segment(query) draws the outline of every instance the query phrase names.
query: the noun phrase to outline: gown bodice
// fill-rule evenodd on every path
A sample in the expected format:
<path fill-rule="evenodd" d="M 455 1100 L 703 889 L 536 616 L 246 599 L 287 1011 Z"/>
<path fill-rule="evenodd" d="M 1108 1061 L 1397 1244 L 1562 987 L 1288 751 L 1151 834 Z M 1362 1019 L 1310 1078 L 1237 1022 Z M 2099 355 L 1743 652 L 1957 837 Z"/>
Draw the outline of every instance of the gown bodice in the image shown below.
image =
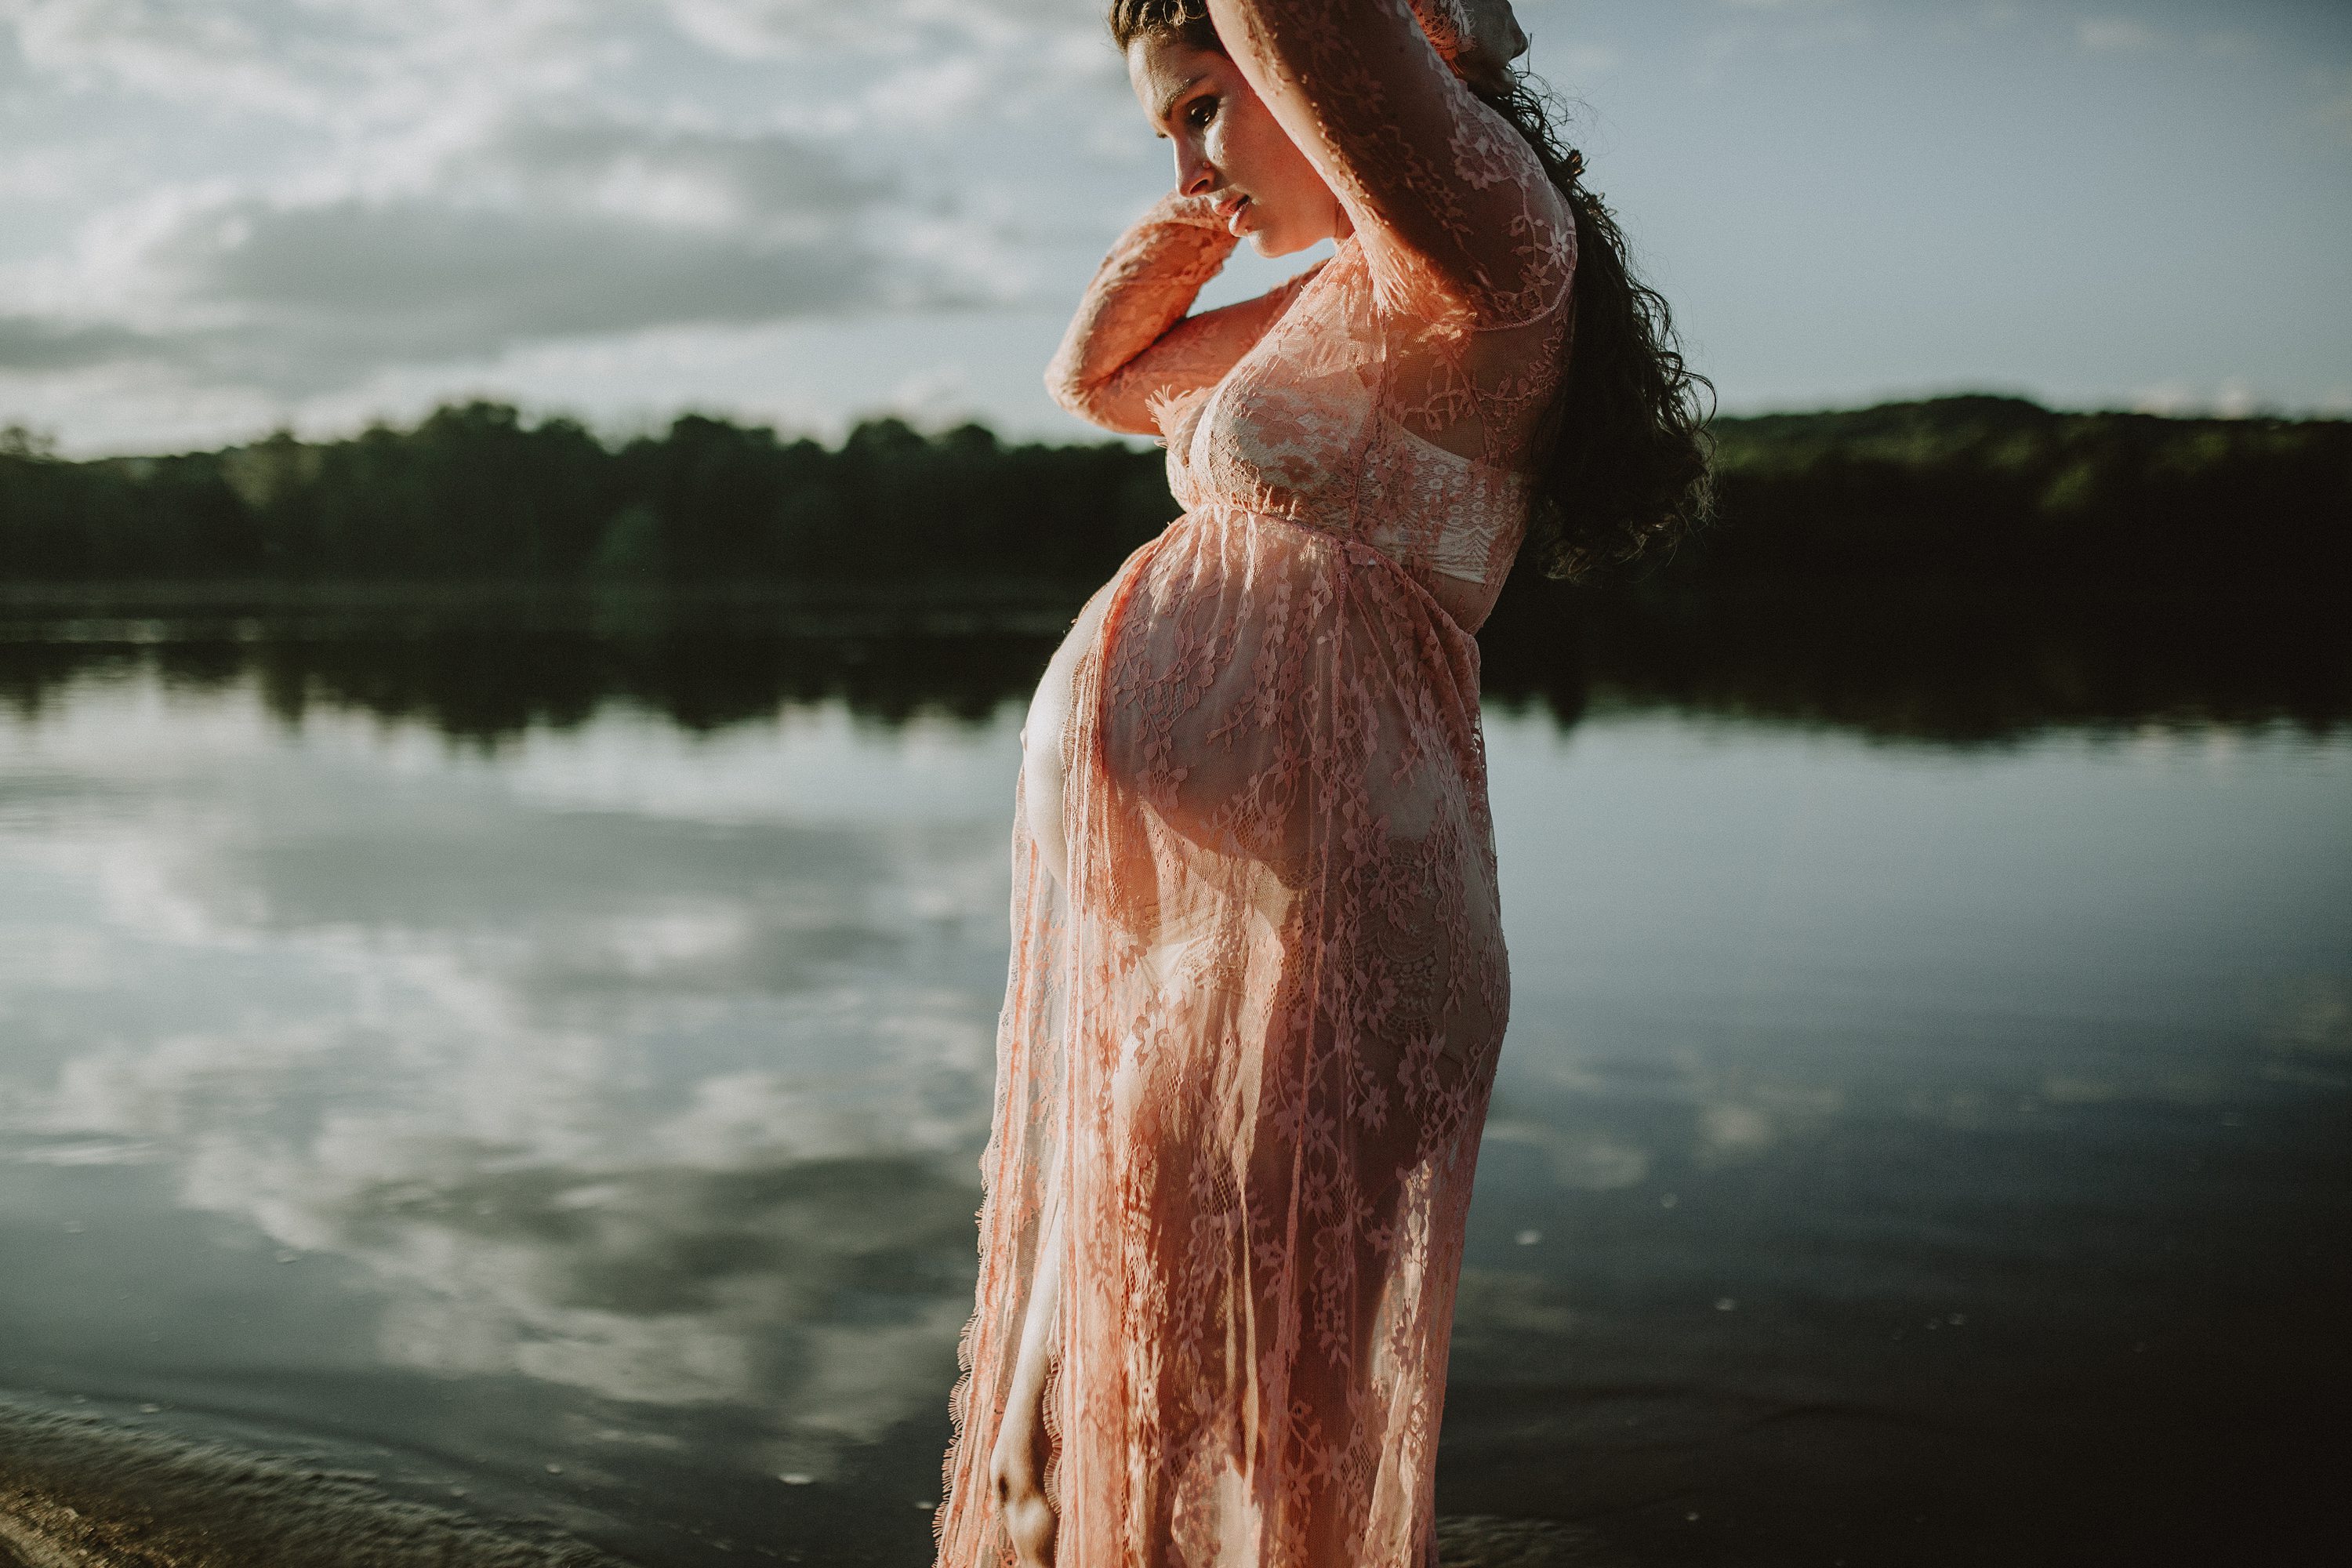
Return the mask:
<path fill-rule="evenodd" d="M 1296 297 L 1267 332 L 1214 384 L 1161 403 L 1171 490 L 1188 511 L 1224 505 L 1360 538 L 1397 563 L 1466 630 L 1475 630 L 1491 607 L 1526 531 L 1528 483 L 1518 468 L 1526 436 L 1504 415 L 1491 432 L 1472 426 L 1471 452 L 1459 451 L 1465 421 L 1453 422 L 1454 446 L 1421 430 L 1397 393 L 1416 379 L 1425 384 L 1465 360 L 1505 360 L 1532 348 L 1543 359 L 1557 359 L 1563 312 L 1555 306 L 1524 327 L 1463 330 L 1469 352 L 1448 341 L 1444 321 L 1400 321 L 1382 310 L 1361 247 L 1350 237 L 1298 284 Z M 1479 343 L 1488 334 L 1533 340 L 1507 344 Z"/>
<path fill-rule="evenodd" d="M 1533 451 L 1569 359 L 1578 234 L 1574 212 L 1538 152 L 1500 111 L 1476 96 L 1441 61 L 1461 19 L 1452 0 L 1234 0 L 1248 43 L 1235 57 L 1280 124 L 1323 176 L 1344 219 L 1330 258 L 1255 300 L 1195 313 L 1192 303 L 1238 243 L 1216 211 L 1219 189 L 1165 195 L 1119 237 L 1097 270 L 1046 375 L 1056 402 L 1100 425 L 1163 440 L 1172 492 L 1185 509 L 1234 508 L 1357 538 L 1395 562 L 1470 632 L 1486 617 L 1527 529 Z M 1393 48 L 1419 26 L 1436 48 Z"/>

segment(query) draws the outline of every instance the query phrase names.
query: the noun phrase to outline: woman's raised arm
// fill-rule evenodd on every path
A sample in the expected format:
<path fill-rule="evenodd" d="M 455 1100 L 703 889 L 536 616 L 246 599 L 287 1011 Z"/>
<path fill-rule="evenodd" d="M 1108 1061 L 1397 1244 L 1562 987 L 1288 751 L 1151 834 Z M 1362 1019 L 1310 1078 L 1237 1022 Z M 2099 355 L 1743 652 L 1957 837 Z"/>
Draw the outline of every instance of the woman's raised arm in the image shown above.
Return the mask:
<path fill-rule="evenodd" d="M 1377 282 L 1396 304 L 1425 309 L 1422 290 L 1436 287 L 1491 322 L 1529 321 L 1563 299 L 1573 263 L 1573 220 L 1532 148 L 1449 67 L 1433 37 L 1458 49 L 1466 12 L 1448 0 L 1207 0 L 1211 18 L 1243 74 L 1294 142 L 1313 160 L 1356 226 Z"/>
<path fill-rule="evenodd" d="M 1265 332 L 1294 296 L 1304 274 L 1252 299 L 1187 317 L 1200 289 L 1220 270 L 1237 242 L 1208 198 L 1165 195 L 1123 234 L 1096 272 L 1046 373 L 1047 388 L 1058 405 L 1086 419 L 1124 434 L 1159 434 L 1157 410 L 1161 399 L 1213 384 Z"/>

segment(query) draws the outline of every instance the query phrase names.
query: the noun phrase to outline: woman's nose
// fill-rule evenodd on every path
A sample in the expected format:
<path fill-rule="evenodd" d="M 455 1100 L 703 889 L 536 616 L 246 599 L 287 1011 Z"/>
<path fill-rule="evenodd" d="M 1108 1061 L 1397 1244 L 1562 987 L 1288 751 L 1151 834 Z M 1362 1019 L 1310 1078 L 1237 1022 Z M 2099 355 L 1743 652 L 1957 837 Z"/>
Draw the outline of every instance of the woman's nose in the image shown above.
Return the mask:
<path fill-rule="evenodd" d="M 1215 167 L 1198 151 L 1180 144 L 1175 152 L 1177 188 L 1181 195 L 1199 195 L 1214 188 L 1217 182 Z"/>

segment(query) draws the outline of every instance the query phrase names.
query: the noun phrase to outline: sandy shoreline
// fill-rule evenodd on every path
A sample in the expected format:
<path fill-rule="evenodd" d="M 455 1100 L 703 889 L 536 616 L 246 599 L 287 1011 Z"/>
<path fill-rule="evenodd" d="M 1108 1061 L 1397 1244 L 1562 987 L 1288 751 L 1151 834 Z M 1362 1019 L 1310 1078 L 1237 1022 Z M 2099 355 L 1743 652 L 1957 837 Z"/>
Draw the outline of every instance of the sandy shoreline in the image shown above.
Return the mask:
<path fill-rule="evenodd" d="M 549 1530 L 525 1533 L 446 1510 L 391 1497 L 366 1473 L 332 1470 L 124 1426 L 93 1415 L 37 1411 L 0 1401 L 0 1568 L 623 1568 L 619 1559 Z M 1625 1568 L 1628 1561 L 1577 1530 L 1548 1523 L 1476 1517 L 1440 1521 L 1443 1568 Z"/>
<path fill-rule="evenodd" d="M 0 1568 L 617 1568 L 617 1561 L 584 1544 L 552 1534 L 529 1538 L 453 1511 L 392 1498 L 362 1473 L 330 1470 L 118 1426 L 92 1416 L 50 1413 L 0 1403 Z"/>

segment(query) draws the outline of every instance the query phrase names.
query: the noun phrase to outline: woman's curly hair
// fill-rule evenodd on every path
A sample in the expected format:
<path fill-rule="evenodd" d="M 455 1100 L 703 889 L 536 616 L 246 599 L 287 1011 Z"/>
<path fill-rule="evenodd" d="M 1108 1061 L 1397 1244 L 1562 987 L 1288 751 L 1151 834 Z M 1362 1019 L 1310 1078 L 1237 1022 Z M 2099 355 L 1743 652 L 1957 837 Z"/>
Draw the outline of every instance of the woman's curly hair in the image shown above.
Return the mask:
<path fill-rule="evenodd" d="M 1515 69 L 1496 87 L 1471 83 L 1472 90 L 1513 126 L 1537 154 L 1575 219 L 1578 258 L 1570 300 L 1574 342 L 1567 372 L 1532 443 L 1530 537 L 1537 566 L 1549 577 L 1578 579 L 1664 552 L 1711 513 L 1711 384 L 1686 366 L 1665 300 L 1633 274 L 1618 222 L 1603 200 L 1581 184 L 1583 158 L 1556 130 L 1556 105 L 1548 87 Z M 1193 48 L 1227 54 L 1202 0 L 1111 0 L 1108 23 L 1121 52 L 1139 38 L 1171 33 Z"/>

